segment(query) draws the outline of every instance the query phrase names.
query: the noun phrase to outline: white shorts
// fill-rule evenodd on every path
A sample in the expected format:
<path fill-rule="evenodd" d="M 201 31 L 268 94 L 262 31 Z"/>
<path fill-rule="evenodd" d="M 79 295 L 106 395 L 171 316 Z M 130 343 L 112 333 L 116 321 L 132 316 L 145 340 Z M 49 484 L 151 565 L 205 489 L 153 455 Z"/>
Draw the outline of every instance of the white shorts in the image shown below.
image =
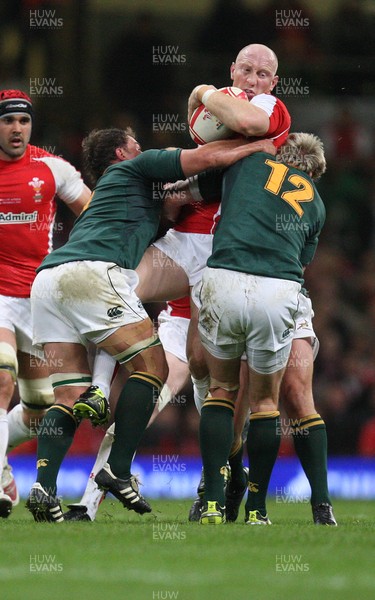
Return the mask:
<path fill-rule="evenodd" d="M 164 236 L 153 243 L 153 245 L 160 250 L 183 269 L 188 277 L 190 288 L 201 280 L 203 270 L 206 266 L 207 261 L 212 252 L 212 245 L 213 235 L 209 234 L 196 234 L 180 232 L 170 229 Z"/>
<path fill-rule="evenodd" d="M 149 316 L 134 291 L 140 281 L 135 271 L 121 268 L 113 263 L 98 261 L 78 261 L 67 263 L 39 272 L 32 287 L 31 296 L 31 303 L 33 322 L 33 344 L 40 346 L 48 342 L 65 342 L 86 344 L 91 341 L 97 344 L 116 331 L 119 327 L 144 320 Z"/>
<path fill-rule="evenodd" d="M 186 349 L 187 335 L 190 319 L 181 317 L 171 316 L 168 309 L 160 312 L 158 318 L 159 325 L 158 332 L 160 340 L 165 351 L 171 353 L 183 362 L 187 363 Z"/>
<path fill-rule="evenodd" d="M 301 339 L 310 338 L 313 352 L 314 361 L 318 353 L 320 344 L 312 325 L 312 320 L 314 316 L 314 312 L 312 308 L 312 304 L 310 298 L 306 297 L 301 291 L 298 297 L 298 306 L 297 313 L 295 317 L 295 328 L 293 336 L 293 339 Z"/>
<path fill-rule="evenodd" d="M 45 357 L 42 352 L 35 350 L 32 346 L 32 332 L 31 303 L 30 298 L 23 298 L 0 295 L 0 327 L 10 330 L 14 333 L 16 338 L 17 350 L 36 356 L 41 359 Z"/>
<path fill-rule="evenodd" d="M 238 357 L 245 351 L 250 366 L 260 372 L 273 372 L 285 366 L 288 359 L 295 326 L 294 317 L 297 310 L 299 292 L 301 288 L 300 283 L 280 279 L 257 276 L 224 269 L 214 269 L 207 267 L 203 275 L 200 293 L 201 308 L 199 314 L 199 332 L 204 346 L 211 352 L 215 348 L 215 357 L 226 359 Z M 255 351 L 262 354 L 262 371 L 253 360 Z M 276 352 L 280 353 L 276 365 L 274 360 Z M 285 348 L 286 352 L 278 352 Z"/>
<path fill-rule="evenodd" d="M 313 354 L 313 360 L 315 360 L 319 350 L 320 344 L 312 325 L 312 320 L 314 316 L 311 300 L 301 292 L 298 294 L 298 304 L 297 311 L 294 316 L 295 324 L 293 335 L 293 339 L 301 339 L 310 338 Z M 192 300 L 199 310 L 201 305 L 200 298 L 201 283 L 198 282 L 192 291 Z"/>

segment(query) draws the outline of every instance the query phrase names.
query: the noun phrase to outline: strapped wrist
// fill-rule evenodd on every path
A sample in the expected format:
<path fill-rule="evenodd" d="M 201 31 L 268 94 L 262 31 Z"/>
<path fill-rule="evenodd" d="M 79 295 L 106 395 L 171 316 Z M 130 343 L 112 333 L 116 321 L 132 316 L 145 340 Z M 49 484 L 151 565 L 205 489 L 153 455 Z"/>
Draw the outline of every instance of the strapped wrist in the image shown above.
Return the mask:
<path fill-rule="evenodd" d="M 202 102 L 205 106 L 208 99 L 213 93 L 217 91 L 216 89 L 209 89 L 203 94 L 202 98 Z"/>

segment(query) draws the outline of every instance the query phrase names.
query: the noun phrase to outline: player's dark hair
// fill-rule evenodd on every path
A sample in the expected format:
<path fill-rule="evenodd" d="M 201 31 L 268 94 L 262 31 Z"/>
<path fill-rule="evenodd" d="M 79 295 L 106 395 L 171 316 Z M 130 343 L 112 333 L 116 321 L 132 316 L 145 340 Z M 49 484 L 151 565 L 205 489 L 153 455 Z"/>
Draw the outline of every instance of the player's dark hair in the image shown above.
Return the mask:
<path fill-rule="evenodd" d="M 82 141 L 83 155 L 83 168 L 91 186 L 94 187 L 97 181 L 102 175 L 107 168 L 109 166 L 116 161 L 116 149 L 127 145 L 129 137 L 135 137 L 135 132 L 129 127 L 124 130 L 116 128 L 102 129 L 96 129 L 90 132 Z"/>

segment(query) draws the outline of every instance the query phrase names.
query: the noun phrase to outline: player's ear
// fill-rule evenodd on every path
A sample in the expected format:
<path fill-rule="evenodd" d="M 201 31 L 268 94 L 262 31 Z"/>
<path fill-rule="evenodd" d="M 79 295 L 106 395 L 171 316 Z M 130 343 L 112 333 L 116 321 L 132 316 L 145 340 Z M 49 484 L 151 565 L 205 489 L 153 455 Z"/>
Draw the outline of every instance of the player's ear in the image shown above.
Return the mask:
<path fill-rule="evenodd" d="M 275 87 L 277 84 L 279 80 L 279 77 L 276 75 L 275 75 L 271 82 L 270 89 L 271 92 Z"/>
<path fill-rule="evenodd" d="M 117 149 L 116 147 L 115 153 L 117 160 L 122 161 L 127 159 L 126 150 L 122 147 L 118 147 Z"/>
<path fill-rule="evenodd" d="M 236 67 L 235 62 L 232 62 L 231 66 L 230 67 L 230 76 L 231 80 L 234 80 L 234 75 L 235 65 Z"/>

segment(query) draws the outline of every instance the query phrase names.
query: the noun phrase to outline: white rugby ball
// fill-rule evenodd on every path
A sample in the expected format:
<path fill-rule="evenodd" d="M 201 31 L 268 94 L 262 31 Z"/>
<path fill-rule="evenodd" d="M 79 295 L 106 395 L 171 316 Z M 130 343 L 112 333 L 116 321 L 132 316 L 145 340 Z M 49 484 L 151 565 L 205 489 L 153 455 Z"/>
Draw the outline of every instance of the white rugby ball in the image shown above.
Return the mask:
<path fill-rule="evenodd" d="M 226 126 L 203 105 L 202 103 L 200 106 L 196 108 L 191 117 L 189 124 L 189 134 L 197 145 L 203 145 L 209 142 L 226 139 L 232 137 L 234 132 Z M 239 88 L 235 87 L 225 87 L 218 90 L 227 95 L 248 101 L 248 98 L 245 92 Z"/>

